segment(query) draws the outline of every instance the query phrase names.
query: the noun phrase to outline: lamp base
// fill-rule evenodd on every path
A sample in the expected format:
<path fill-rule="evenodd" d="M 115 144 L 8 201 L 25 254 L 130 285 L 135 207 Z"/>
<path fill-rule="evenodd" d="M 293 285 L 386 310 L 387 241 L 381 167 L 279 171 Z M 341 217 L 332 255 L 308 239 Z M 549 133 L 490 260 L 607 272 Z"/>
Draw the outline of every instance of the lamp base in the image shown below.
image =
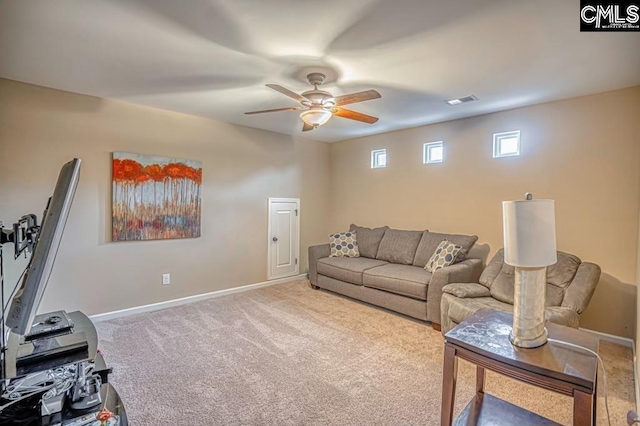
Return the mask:
<path fill-rule="evenodd" d="M 540 336 L 533 338 L 526 338 L 518 336 L 514 336 L 513 331 L 510 333 L 509 338 L 510 342 L 515 346 L 523 348 L 534 348 L 542 346 L 547 343 L 548 335 L 547 328 L 543 328 L 543 332 Z"/>
<path fill-rule="evenodd" d="M 547 331 L 544 326 L 545 322 L 546 269 L 545 267 L 538 268 L 516 267 L 514 272 L 515 276 L 514 297 L 514 311 L 513 326 L 510 336 L 511 343 L 515 346 L 525 348 L 532 348 L 541 346 L 545 344 L 547 340 Z"/>

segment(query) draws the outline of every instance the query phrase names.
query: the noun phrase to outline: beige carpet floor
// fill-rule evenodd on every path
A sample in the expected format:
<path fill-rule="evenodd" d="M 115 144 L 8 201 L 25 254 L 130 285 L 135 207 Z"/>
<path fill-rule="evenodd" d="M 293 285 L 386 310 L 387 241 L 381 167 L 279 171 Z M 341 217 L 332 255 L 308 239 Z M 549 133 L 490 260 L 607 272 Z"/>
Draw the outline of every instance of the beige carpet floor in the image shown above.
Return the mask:
<path fill-rule="evenodd" d="M 97 323 L 101 347 L 108 363 L 114 368 L 112 379 L 126 405 L 130 421 L 137 425 L 439 425 L 443 348 L 443 336 L 427 325 L 390 312 L 323 291 L 313 291 L 306 280 L 262 288 L 163 310 Z M 486 391 L 564 424 L 572 423 L 572 402 L 570 398 L 532 387 L 488 372 Z M 632 349 L 604 342 L 600 348 L 609 374 L 609 400 L 613 425 L 624 425 L 626 412 L 634 406 Z M 460 412 L 473 395 L 475 370 L 469 363 L 460 362 L 456 410 Z M 599 401 L 599 424 L 606 424 L 603 397 Z"/>

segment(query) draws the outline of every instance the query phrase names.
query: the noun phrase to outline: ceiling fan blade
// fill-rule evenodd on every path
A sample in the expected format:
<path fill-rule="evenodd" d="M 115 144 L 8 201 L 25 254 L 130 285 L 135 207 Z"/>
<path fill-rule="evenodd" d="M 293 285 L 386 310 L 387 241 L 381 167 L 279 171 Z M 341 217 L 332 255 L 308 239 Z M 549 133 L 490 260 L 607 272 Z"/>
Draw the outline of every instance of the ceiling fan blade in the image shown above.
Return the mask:
<path fill-rule="evenodd" d="M 309 131 L 314 129 L 315 128 L 311 125 L 306 123 L 303 123 L 303 126 L 302 131 L 304 132 Z"/>
<path fill-rule="evenodd" d="M 333 114 L 337 116 L 354 120 L 370 124 L 376 123 L 378 120 L 378 118 L 351 110 L 344 108 L 337 107 L 331 110 Z"/>
<path fill-rule="evenodd" d="M 265 110 L 264 110 L 245 112 L 246 115 L 265 113 L 273 112 L 286 111 L 291 111 L 300 110 L 304 108 L 305 107 L 284 107 L 286 108 L 281 108 Z"/>
<path fill-rule="evenodd" d="M 337 106 L 345 105 L 355 103 L 361 102 L 374 99 L 381 98 L 380 93 L 374 90 L 368 90 L 364 91 L 340 96 L 334 98 L 335 104 Z"/>
<path fill-rule="evenodd" d="M 300 95 L 294 92 L 279 85 L 273 84 L 266 84 L 266 86 L 281 93 L 298 101 L 299 102 L 305 101 L 306 99 Z"/>

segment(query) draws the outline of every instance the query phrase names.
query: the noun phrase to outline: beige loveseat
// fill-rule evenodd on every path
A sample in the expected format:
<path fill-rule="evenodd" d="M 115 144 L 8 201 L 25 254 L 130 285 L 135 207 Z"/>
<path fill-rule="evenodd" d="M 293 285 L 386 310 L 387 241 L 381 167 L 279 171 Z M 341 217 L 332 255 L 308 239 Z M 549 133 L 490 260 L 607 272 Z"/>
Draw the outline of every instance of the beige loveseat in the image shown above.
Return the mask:
<path fill-rule="evenodd" d="M 444 293 L 441 300 L 441 321 L 443 334 L 449 331 L 466 318 L 479 309 L 486 308 L 508 312 L 513 312 L 514 294 L 514 267 L 505 263 L 503 248 L 495 255 L 482 273 L 477 283 L 454 283 L 446 286 L 442 289 Z M 547 268 L 546 303 L 545 316 L 547 321 L 571 327 L 578 328 L 580 316 L 590 301 L 600 277 L 601 270 L 598 265 L 582 261 L 574 255 L 562 252 L 557 253 L 558 262 Z"/>
<path fill-rule="evenodd" d="M 402 313 L 420 320 L 430 321 L 436 329 L 440 329 L 440 302 L 443 286 L 449 283 L 477 282 L 482 270 L 482 259 L 467 258 L 469 251 L 477 240 L 477 236 L 472 236 L 436 233 L 427 231 L 408 231 L 391 229 L 387 227 L 371 229 L 351 225 L 350 231 L 355 232 L 361 257 L 330 257 L 330 245 L 326 244 L 309 247 L 309 278 L 313 288 L 321 288 L 369 303 Z M 455 264 L 437 270 L 432 274 L 423 268 L 444 238 L 462 247 Z"/>

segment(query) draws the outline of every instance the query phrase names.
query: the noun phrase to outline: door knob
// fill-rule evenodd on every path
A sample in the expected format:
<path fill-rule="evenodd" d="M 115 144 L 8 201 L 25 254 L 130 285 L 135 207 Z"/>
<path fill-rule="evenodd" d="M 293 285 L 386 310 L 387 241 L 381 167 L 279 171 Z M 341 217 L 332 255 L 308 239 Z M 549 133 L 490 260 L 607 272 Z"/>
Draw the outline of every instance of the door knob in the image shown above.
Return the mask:
<path fill-rule="evenodd" d="M 278 238 L 277 237 L 273 237 L 272 241 L 275 242 L 279 241 L 278 240 Z"/>

